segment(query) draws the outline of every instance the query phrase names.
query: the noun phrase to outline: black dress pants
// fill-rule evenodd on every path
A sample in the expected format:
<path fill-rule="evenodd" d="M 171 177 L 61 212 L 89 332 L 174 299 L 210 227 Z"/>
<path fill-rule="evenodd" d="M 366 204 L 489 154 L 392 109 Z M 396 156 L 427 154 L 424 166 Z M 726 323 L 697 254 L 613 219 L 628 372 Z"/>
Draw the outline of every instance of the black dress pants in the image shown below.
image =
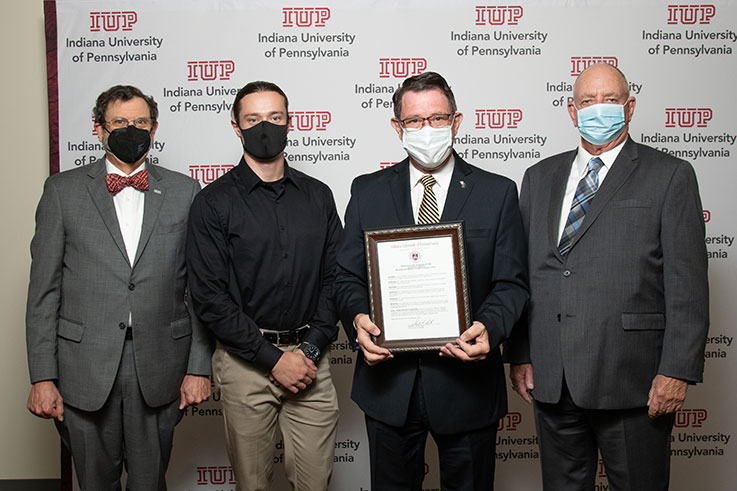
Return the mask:
<path fill-rule="evenodd" d="M 540 446 L 543 486 L 543 491 L 594 491 L 598 469 L 598 453 L 600 452 L 611 491 L 659 491 L 668 489 L 670 466 L 670 437 L 674 419 L 672 414 L 650 420 L 647 407 L 616 410 L 597 410 L 580 408 L 574 402 L 564 381 L 560 402 L 553 404 L 534 402 L 535 417 Z"/>
<path fill-rule="evenodd" d="M 410 402 L 407 420 L 404 426 L 398 427 L 388 425 L 366 416 L 366 422 L 370 451 L 372 491 L 421 491 L 424 477 L 427 471 L 424 459 L 426 439 L 429 431 L 438 447 L 440 469 L 441 487 L 442 491 L 493 491 L 497 425 L 461 433 L 439 434 L 432 429 L 426 410 L 424 394 L 422 389 L 421 370 L 418 369 Z M 448 402 L 451 416 L 453 400 Z"/>

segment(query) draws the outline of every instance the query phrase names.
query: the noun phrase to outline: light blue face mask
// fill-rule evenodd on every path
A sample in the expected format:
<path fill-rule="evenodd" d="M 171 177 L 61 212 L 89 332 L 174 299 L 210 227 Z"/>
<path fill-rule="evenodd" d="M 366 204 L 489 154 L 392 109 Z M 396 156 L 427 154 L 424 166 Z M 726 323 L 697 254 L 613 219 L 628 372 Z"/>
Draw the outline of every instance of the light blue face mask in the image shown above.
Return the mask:
<path fill-rule="evenodd" d="M 602 103 L 591 105 L 577 110 L 577 115 L 578 129 L 582 137 L 589 142 L 595 145 L 604 145 L 614 140 L 621 134 L 625 124 L 624 105 Z"/>

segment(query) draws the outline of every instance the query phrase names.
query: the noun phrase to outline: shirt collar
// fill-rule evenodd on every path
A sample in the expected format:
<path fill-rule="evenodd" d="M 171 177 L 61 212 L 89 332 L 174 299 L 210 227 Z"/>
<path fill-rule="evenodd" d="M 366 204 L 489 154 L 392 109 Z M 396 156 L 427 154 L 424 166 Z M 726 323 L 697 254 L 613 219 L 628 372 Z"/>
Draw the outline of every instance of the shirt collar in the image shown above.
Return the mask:
<path fill-rule="evenodd" d="M 446 190 L 449 188 L 455 163 L 455 158 L 452 152 L 449 161 L 438 171 L 432 174 L 439 186 Z M 411 188 L 422 185 L 419 181 L 425 174 L 420 171 L 410 162 L 409 164 L 410 178 L 410 182 Z"/>
<path fill-rule="evenodd" d="M 243 157 L 242 157 L 236 169 L 238 170 L 238 175 L 242 181 L 248 193 L 252 192 L 257 186 L 263 183 L 256 173 L 252 170 Z M 291 182 L 298 190 L 300 187 L 300 182 L 301 177 L 290 167 L 285 158 L 284 167 L 284 184 Z"/>
<path fill-rule="evenodd" d="M 595 157 L 586 151 L 580 143 L 575 161 L 575 165 L 579 176 L 582 177 L 586 175 L 589 161 Z M 603 164 L 607 169 L 611 169 L 611 168 L 623 147 L 626 139 L 615 147 L 597 156 L 602 160 Z"/>
<path fill-rule="evenodd" d="M 130 174 L 126 174 L 117 167 L 111 163 L 109 159 L 106 158 L 105 164 L 106 168 L 106 174 L 115 174 L 127 177 L 131 176 L 146 169 L 146 161 L 143 162 L 135 171 Z"/>

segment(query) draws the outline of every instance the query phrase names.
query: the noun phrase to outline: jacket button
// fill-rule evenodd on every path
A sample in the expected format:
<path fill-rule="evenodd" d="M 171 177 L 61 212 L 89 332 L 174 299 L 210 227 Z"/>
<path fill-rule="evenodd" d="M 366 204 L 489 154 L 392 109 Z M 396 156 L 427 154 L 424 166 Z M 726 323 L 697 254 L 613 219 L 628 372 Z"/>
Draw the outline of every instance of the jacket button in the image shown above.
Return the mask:
<path fill-rule="evenodd" d="M 122 330 L 127 328 L 127 327 L 126 323 L 121 322 L 120 324 L 119 322 L 119 328 Z"/>
<path fill-rule="evenodd" d="M 133 290 L 135 289 L 135 285 L 132 283 L 131 282 L 128 286 L 128 289 L 132 291 Z"/>
<path fill-rule="evenodd" d="M 563 276 L 565 277 L 569 277 L 571 275 L 571 271 L 570 270 L 567 270 L 563 271 Z"/>

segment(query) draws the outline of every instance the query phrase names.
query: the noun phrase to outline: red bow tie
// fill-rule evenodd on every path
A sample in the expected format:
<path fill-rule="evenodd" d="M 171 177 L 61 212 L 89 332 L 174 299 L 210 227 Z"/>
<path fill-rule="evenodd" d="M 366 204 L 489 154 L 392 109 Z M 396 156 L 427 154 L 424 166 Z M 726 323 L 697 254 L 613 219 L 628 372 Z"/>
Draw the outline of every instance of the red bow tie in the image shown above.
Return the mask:
<path fill-rule="evenodd" d="M 144 191 L 149 189 L 147 170 L 144 170 L 130 176 L 123 176 L 116 174 L 106 174 L 106 180 L 107 188 L 112 195 L 115 195 L 127 186 L 130 186 L 136 189 Z"/>

